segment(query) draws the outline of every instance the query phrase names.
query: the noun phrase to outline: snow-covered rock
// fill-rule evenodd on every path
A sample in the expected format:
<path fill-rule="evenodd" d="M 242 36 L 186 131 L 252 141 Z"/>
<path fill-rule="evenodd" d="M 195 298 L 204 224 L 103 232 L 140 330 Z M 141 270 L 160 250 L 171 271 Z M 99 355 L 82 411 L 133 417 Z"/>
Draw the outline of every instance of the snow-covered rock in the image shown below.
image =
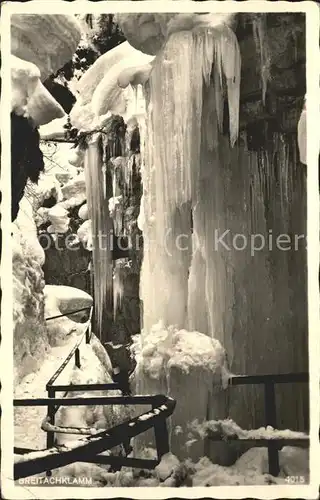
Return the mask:
<path fill-rule="evenodd" d="M 63 234 L 67 232 L 69 228 L 69 219 L 67 210 L 59 203 L 58 203 L 48 211 L 48 218 L 52 224 L 48 228 L 48 232 L 50 233 Z"/>
<path fill-rule="evenodd" d="M 91 307 L 93 303 L 92 297 L 85 292 L 76 288 L 60 285 L 46 285 L 44 290 L 45 298 L 45 317 L 47 318 L 63 314 L 87 307 Z M 51 345 L 57 345 L 62 344 L 67 340 L 69 335 L 74 334 L 79 334 L 83 333 L 83 319 L 87 319 L 89 315 L 89 308 L 88 310 L 67 316 L 60 317 L 53 320 L 47 321 L 47 325 L 48 333 Z"/>
<path fill-rule="evenodd" d="M 68 62 L 72 57 L 80 41 L 81 35 L 81 28 L 75 17 L 71 15 L 66 15 L 38 14 L 13 14 L 11 17 L 11 48 L 12 54 L 24 60 L 31 62 L 37 66 L 41 73 L 41 80 L 44 81 L 49 75 L 54 74 Z"/>
<path fill-rule="evenodd" d="M 69 208 L 74 206 L 81 205 L 85 201 L 87 196 L 86 193 L 86 187 L 84 173 L 81 173 L 75 177 L 66 184 L 61 188 L 64 199 L 64 207 Z"/>
<path fill-rule="evenodd" d="M 85 221 L 86 220 L 88 220 L 88 207 L 86 203 L 79 208 L 78 214 L 79 218 Z"/>
<path fill-rule="evenodd" d="M 197 418 L 201 420 L 206 418 L 210 395 L 214 390 L 218 394 L 222 393 L 226 374 L 226 365 L 225 350 L 218 341 L 199 332 L 189 332 L 185 330 L 180 330 L 172 326 L 165 328 L 160 321 L 148 332 L 144 332 L 133 339 L 133 349 L 136 355 L 137 365 L 135 372 L 135 378 L 138 393 L 153 394 L 167 394 L 179 402 L 170 420 L 170 429 L 181 427 L 181 433 L 171 433 L 171 451 L 180 460 L 191 457 L 195 460 L 200 458 L 204 453 L 204 442 L 195 439 L 187 449 L 188 433 L 187 424 Z M 144 446 L 146 438 L 142 437 L 140 446 Z M 197 401 L 196 406 L 193 401 Z"/>
<path fill-rule="evenodd" d="M 77 232 L 77 235 L 79 239 L 87 250 L 92 251 L 93 244 L 92 233 L 92 226 L 91 219 L 89 219 L 84 222 L 79 228 Z"/>

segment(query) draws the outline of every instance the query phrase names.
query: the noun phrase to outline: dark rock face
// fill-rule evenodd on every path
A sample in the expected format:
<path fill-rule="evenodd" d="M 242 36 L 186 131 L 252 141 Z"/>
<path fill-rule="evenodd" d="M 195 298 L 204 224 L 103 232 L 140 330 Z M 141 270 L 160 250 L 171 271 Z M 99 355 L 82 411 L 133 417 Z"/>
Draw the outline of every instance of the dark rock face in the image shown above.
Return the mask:
<path fill-rule="evenodd" d="M 46 284 L 55 285 L 64 285 L 78 288 L 90 294 L 92 294 L 90 273 L 88 266 L 91 259 L 91 252 L 85 250 L 81 244 L 73 249 L 65 247 L 66 236 L 73 233 L 70 231 L 68 234 L 58 235 L 56 241 L 51 240 L 51 245 L 47 249 L 48 233 L 46 233 L 46 237 L 45 262 L 43 266 L 44 276 Z M 39 238 L 41 244 L 41 234 Z"/>
<path fill-rule="evenodd" d="M 254 124 L 253 129 L 261 122 L 266 123 L 269 131 L 280 132 L 295 132 L 301 111 L 306 90 L 305 16 L 301 13 L 280 14 L 271 13 L 267 14 L 239 14 L 236 32 L 239 42 L 242 60 L 241 75 L 240 104 L 240 128 L 244 129 L 249 124 Z M 261 133 L 267 137 L 268 132 Z"/>
<path fill-rule="evenodd" d="M 11 116 L 11 179 L 12 185 L 11 189 L 12 199 L 12 221 L 16 219 L 19 209 L 19 203 L 23 196 L 25 187 L 28 179 L 34 182 L 38 181 L 40 172 L 44 170 L 43 155 L 39 147 L 40 136 L 38 131 L 27 118 L 22 117 L 12 113 Z"/>

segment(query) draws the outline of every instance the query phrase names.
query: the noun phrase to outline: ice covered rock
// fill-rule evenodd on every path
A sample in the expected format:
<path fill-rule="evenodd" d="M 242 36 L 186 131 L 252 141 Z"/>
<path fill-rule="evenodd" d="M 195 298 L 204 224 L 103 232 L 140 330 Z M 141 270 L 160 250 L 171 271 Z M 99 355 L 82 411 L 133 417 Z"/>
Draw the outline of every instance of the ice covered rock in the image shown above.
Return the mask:
<path fill-rule="evenodd" d="M 67 210 L 60 204 L 57 204 L 48 211 L 48 217 L 52 225 L 48 227 L 48 232 L 59 234 L 63 234 L 67 232 L 69 228 L 69 223 L 70 219 L 69 219 Z"/>
<path fill-rule="evenodd" d="M 81 35 L 81 28 L 75 17 L 71 15 L 54 14 L 13 14 L 11 17 L 11 48 L 12 54 L 22 59 L 33 63 L 39 68 L 41 75 L 41 80 L 44 81 L 49 75 L 54 74 L 68 62 L 72 57 L 80 41 Z"/>
<path fill-rule="evenodd" d="M 90 308 L 93 304 L 93 300 L 91 296 L 85 292 L 79 289 L 67 286 L 59 285 L 46 285 L 44 290 L 45 298 L 45 317 L 47 318 L 75 311 L 86 307 Z M 88 310 L 67 316 L 60 317 L 53 320 L 47 321 L 47 327 L 51 345 L 58 345 L 62 343 L 72 334 L 77 335 L 83 333 L 84 329 L 84 322 L 89 318 L 89 308 Z"/>
<path fill-rule="evenodd" d="M 89 220 L 85 220 L 85 221 L 79 228 L 77 232 L 77 235 L 79 239 L 87 250 L 92 251 L 93 246 L 92 233 L 92 223 L 90 218 Z"/>

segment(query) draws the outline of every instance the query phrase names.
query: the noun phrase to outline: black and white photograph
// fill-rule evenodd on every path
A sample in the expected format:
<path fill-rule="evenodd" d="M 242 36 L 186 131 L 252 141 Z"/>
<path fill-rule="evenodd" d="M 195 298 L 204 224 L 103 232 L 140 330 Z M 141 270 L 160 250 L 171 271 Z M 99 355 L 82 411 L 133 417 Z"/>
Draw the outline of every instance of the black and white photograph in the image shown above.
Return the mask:
<path fill-rule="evenodd" d="M 311 2 L 256 2 L 200 1 L 164 2 L 74 2 L 33 0 L 29 2 L 5 2 L 1 9 L 2 88 L 1 111 L 2 130 L 1 207 L 2 252 L 1 269 L 1 382 L 3 387 L 1 481 L 2 498 L 179 498 L 219 497 L 219 491 L 230 491 L 228 498 L 293 498 L 317 498 L 319 485 L 315 456 L 319 455 L 319 140 L 319 6 Z"/>

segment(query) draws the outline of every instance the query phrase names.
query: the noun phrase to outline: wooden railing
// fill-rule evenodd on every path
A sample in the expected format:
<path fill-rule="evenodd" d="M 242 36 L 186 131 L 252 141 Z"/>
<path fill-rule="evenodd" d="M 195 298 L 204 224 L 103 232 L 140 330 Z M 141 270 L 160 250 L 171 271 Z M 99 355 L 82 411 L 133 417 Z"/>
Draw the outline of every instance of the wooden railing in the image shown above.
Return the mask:
<path fill-rule="evenodd" d="M 91 324 L 93 307 L 67 313 L 56 317 L 64 316 L 87 309 L 91 309 L 88 327 L 72 349 L 65 360 L 46 384 L 48 398 L 32 399 L 15 399 L 13 403 L 14 407 L 47 406 L 47 415 L 40 427 L 47 433 L 47 449 L 39 451 L 15 447 L 14 452 L 21 456 L 14 466 L 14 480 L 43 472 L 51 476 L 51 470 L 75 462 L 84 462 L 104 464 L 110 464 L 113 468 L 118 469 L 124 466 L 128 467 L 153 468 L 160 462 L 162 456 L 169 451 L 169 440 L 166 419 L 173 413 L 176 403 L 172 398 L 160 395 L 127 396 L 121 395 L 113 396 L 77 398 L 67 398 L 68 393 L 75 392 L 116 390 L 121 391 L 121 385 L 116 383 L 96 384 L 54 384 L 74 356 L 75 366 L 80 368 L 81 364 L 80 353 L 80 346 L 85 338 L 86 343 L 90 343 L 92 332 Z M 151 405 L 151 410 L 114 427 L 110 429 L 99 432 L 92 436 L 92 430 L 84 428 L 55 426 L 55 415 L 61 406 L 90 406 L 92 405 L 129 405 L 133 406 L 142 405 Z M 157 454 L 157 459 L 149 460 L 138 458 L 113 456 L 99 453 L 108 451 L 112 448 L 122 444 L 127 453 L 132 450 L 130 446 L 130 439 L 152 428 L 154 429 Z M 68 449 L 55 446 L 55 433 L 80 434 L 78 435 L 88 436 L 78 441 L 75 448 Z M 56 399 L 56 392 L 64 392 L 64 396 Z M 57 318 L 52 316 L 46 320 Z"/>
<path fill-rule="evenodd" d="M 277 414 L 276 409 L 275 384 L 302 383 L 309 383 L 309 374 L 305 372 L 300 373 L 279 374 L 259 375 L 234 375 L 229 380 L 229 386 L 232 387 L 243 385 L 254 385 L 259 384 L 264 385 L 265 417 L 265 427 L 270 426 L 277 430 Z M 248 443 L 252 446 L 258 447 L 267 446 L 268 450 L 268 455 L 269 473 L 274 476 L 278 476 L 280 471 L 279 460 L 279 450 L 286 445 L 305 447 L 309 447 L 309 437 L 296 439 L 297 438 L 281 438 L 259 439 L 252 438 L 244 439 L 240 439 L 237 437 L 232 437 L 224 436 L 223 439 L 227 441 L 236 441 L 239 443 Z M 223 437 L 210 437 L 210 440 L 215 440 L 220 441 Z"/>

